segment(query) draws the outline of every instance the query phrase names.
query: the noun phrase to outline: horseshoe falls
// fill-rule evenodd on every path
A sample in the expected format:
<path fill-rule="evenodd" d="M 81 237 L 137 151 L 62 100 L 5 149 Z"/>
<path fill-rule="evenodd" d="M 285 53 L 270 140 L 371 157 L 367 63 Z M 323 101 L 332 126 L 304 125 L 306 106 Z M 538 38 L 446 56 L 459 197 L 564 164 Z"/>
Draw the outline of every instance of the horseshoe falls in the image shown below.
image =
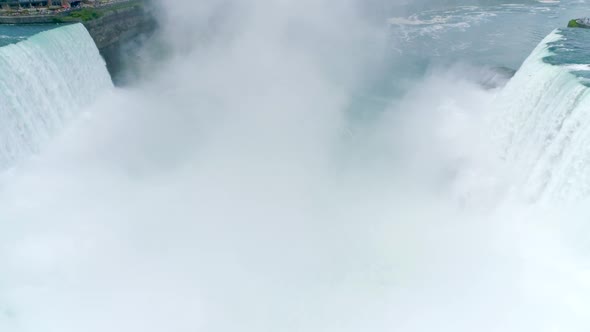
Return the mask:
<path fill-rule="evenodd" d="M 523 186 L 526 196 L 532 200 L 575 199 L 587 197 L 590 192 L 590 183 L 588 178 L 590 131 L 586 130 L 590 124 L 590 118 L 587 113 L 590 108 L 590 99 L 588 87 L 588 77 L 590 68 L 587 64 L 587 49 L 583 46 L 588 37 L 586 31 L 561 31 L 557 30 L 548 35 L 535 49 L 516 74 L 505 87 L 498 98 L 500 112 L 498 116 L 499 128 L 504 141 L 504 158 L 519 170 L 518 185 Z"/>
<path fill-rule="evenodd" d="M 41 147 L 69 121 L 77 115 L 98 96 L 113 87 L 109 74 L 96 46 L 83 25 L 75 24 L 41 32 L 23 41 L 0 47 L 0 168 L 7 168 L 27 156 L 39 152 Z"/>
<path fill-rule="evenodd" d="M 268 332 L 391 332 L 586 332 L 590 330 L 590 207 L 590 29 L 566 28 L 568 20 L 586 15 L 586 1 L 483 0 L 346 0 L 152 1 L 156 32 L 104 50 L 104 41 L 82 25 L 0 25 L 0 332 Z M 115 54 L 122 56 L 111 69 L 103 59 Z M 106 24 L 116 24 L 119 16 L 105 16 Z M 127 85 L 111 82 L 120 73 Z M 29 6 L 18 13 L 41 10 Z M 117 28 L 109 26 L 108 33 L 121 33 Z M 120 14 L 124 1 L 114 4 Z"/>

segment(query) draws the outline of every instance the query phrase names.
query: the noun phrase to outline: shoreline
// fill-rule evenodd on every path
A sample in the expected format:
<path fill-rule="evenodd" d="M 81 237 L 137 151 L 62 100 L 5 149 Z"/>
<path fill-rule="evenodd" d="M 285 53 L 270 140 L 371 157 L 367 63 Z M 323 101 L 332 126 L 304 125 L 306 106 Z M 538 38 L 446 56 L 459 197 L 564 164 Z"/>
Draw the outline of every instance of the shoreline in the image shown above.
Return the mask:
<path fill-rule="evenodd" d="M 143 6 L 145 1 L 143 0 L 117 0 L 102 4 L 98 4 L 91 6 L 82 6 L 73 8 L 61 9 L 44 13 L 29 15 L 31 14 L 15 11 L 16 15 L 4 15 L 0 14 L 0 25 L 15 24 L 43 24 L 66 23 L 81 23 L 90 21 L 101 18 L 103 16 L 111 13 L 120 10 Z"/>

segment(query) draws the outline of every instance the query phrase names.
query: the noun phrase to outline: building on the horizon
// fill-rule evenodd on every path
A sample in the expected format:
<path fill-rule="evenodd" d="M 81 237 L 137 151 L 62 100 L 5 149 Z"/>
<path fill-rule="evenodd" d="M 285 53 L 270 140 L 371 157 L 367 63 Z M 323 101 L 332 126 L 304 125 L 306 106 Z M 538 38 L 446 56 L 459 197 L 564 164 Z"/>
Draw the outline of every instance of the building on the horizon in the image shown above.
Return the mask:
<path fill-rule="evenodd" d="M 87 4 L 91 5 L 95 4 L 95 0 L 0 0 L 0 9 L 8 10 L 12 9 L 29 8 L 40 8 L 44 7 L 49 8 L 64 8 L 77 7 L 83 4 Z"/>

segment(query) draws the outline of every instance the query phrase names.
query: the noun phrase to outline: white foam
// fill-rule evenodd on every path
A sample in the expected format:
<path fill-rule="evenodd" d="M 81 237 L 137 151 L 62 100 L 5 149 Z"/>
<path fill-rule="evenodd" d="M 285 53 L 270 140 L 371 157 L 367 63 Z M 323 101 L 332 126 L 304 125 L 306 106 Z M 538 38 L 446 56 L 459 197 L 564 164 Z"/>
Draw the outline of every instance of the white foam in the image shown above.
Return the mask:
<path fill-rule="evenodd" d="M 0 168 L 9 166 L 23 157 L 35 152 L 67 121 L 104 91 L 112 87 L 112 83 L 104 61 L 87 30 L 79 23 L 39 33 L 27 40 L 0 48 L 0 116 Z"/>
<path fill-rule="evenodd" d="M 590 107 L 590 99 L 589 90 L 570 72 L 571 66 L 554 66 L 544 62 L 543 58 L 550 54 L 548 44 L 562 38 L 557 32 L 553 32 L 543 40 L 524 63 L 520 69 L 499 96 L 497 101 L 503 110 L 498 116 L 500 136 L 504 143 L 504 158 L 518 170 L 518 175 L 514 182 L 516 188 L 521 188 L 525 197 L 532 200 L 550 200 L 562 198 L 570 199 L 584 197 L 590 194 L 590 130 L 590 116 L 587 111 Z M 583 66 L 584 70 L 589 70 L 588 66 Z"/>
<path fill-rule="evenodd" d="M 590 65 L 586 64 L 572 64 L 568 65 L 563 66 L 571 71 L 590 71 Z"/>

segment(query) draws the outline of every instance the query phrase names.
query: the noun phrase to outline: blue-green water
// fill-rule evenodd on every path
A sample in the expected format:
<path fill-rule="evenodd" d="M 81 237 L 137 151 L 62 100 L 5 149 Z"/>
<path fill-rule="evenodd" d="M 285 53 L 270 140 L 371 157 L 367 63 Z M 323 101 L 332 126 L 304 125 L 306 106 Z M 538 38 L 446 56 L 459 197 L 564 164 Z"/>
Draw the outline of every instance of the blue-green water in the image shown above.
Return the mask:
<path fill-rule="evenodd" d="M 564 66 L 577 76 L 584 85 L 590 86 L 590 29 L 564 28 L 557 32 L 563 37 L 559 40 L 549 44 L 549 51 L 553 54 L 544 58 L 544 62 L 558 66 Z"/>
<path fill-rule="evenodd" d="M 378 73 L 371 75 L 371 81 L 363 95 L 372 97 L 359 102 L 360 106 L 356 107 L 369 115 L 380 109 L 387 108 L 387 103 L 379 101 L 394 99 L 411 89 L 431 72 L 461 66 L 469 68 L 463 71 L 462 75 L 470 75 L 470 79 L 477 80 L 486 85 L 497 78 L 496 72 L 502 76 L 497 84 L 501 84 L 508 78 L 506 74 L 518 69 L 525 59 L 542 39 L 555 29 L 572 30 L 565 28 L 570 19 L 585 16 L 590 8 L 583 2 L 574 0 L 557 2 L 523 1 L 494 1 L 445 1 L 435 2 L 415 1 L 410 4 L 399 6 L 392 6 L 381 12 L 379 19 L 385 22 L 388 35 L 388 51 Z M 573 52 L 577 58 L 576 63 L 585 63 L 589 53 L 582 50 L 590 31 L 565 31 L 572 36 L 572 43 L 579 43 L 578 47 L 582 52 Z M 559 53 L 558 58 L 567 55 Z M 569 62 L 565 60 L 551 60 Z"/>
<path fill-rule="evenodd" d="M 461 67 L 460 74 L 487 87 L 501 86 L 522 63 L 543 38 L 556 29 L 562 28 L 563 33 L 571 37 L 568 43 L 577 50 L 568 54 L 566 48 L 547 62 L 565 64 L 579 64 L 590 63 L 590 30 L 578 30 L 565 28 L 570 19 L 586 16 L 590 12 L 586 3 L 575 0 L 552 2 L 543 2 L 534 0 L 520 1 L 414 1 L 410 4 L 385 6 L 375 15 L 377 24 L 385 28 L 388 46 L 376 69 L 368 75 L 367 84 L 362 87 L 352 106 L 354 117 L 373 119 L 375 115 L 388 108 L 391 100 L 395 100 L 422 83 L 425 76 L 452 68 Z M 578 75 L 590 75 L 590 71 L 582 71 Z"/>
<path fill-rule="evenodd" d="M 412 58 L 416 62 L 425 65 L 443 65 L 456 62 L 466 62 L 480 65 L 501 66 L 517 69 L 535 46 L 548 34 L 556 28 L 565 27 L 570 19 L 584 16 L 589 13 L 587 4 L 579 1 L 563 1 L 556 3 L 544 3 L 537 1 L 506 2 L 497 1 L 493 4 L 490 0 L 487 5 L 451 6 L 437 9 L 411 12 L 404 16 L 395 16 L 389 20 L 391 31 L 393 50 Z"/>
<path fill-rule="evenodd" d="M 0 25 L 0 47 L 10 44 L 16 43 L 20 41 L 24 40 L 33 35 L 43 31 L 51 29 L 56 27 L 56 25 Z"/>
<path fill-rule="evenodd" d="M 379 17 L 379 37 L 390 36 L 389 48 L 373 47 L 353 33 L 367 25 L 329 5 L 351 1 L 317 0 L 284 0 L 220 1 L 204 0 L 179 10 L 202 9 L 201 4 L 224 3 L 222 10 L 234 11 L 224 28 L 196 25 L 192 13 L 164 25 L 172 58 L 143 68 L 159 72 L 132 89 L 114 89 L 95 44 L 82 25 L 63 27 L 37 35 L 24 42 L 0 48 L 0 158 L 15 168 L 0 174 L 0 332 L 310 331 L 495 332 L 587 332 L 590 328 L 588 227 L 590 187 L 590 93 L 564 66 L 587 65 L 586 31 L 563 29 L 563 38 L 551 32 L 573 17 L 584 16 L 584 4 L 528 2 L 514 5 L 494 3 L 455 7 L 438 0 L 435 7 L 408 6 Z M 494 73 L 495 67 L 521 68 L 507 84 L 486 90 L 468 80 Z M 351 98 L 354 110 L 388 109 L 366 126 L 342 116 Z M 219 12 L 201 16 L 204 22 L 216 22 Z M 376 63 L 377 71 L 362 57 L 369 53 Z M 27 35 L 10 31 L 13 42 Z M 309 7 L 328 11 L 315 17 Z"/>

